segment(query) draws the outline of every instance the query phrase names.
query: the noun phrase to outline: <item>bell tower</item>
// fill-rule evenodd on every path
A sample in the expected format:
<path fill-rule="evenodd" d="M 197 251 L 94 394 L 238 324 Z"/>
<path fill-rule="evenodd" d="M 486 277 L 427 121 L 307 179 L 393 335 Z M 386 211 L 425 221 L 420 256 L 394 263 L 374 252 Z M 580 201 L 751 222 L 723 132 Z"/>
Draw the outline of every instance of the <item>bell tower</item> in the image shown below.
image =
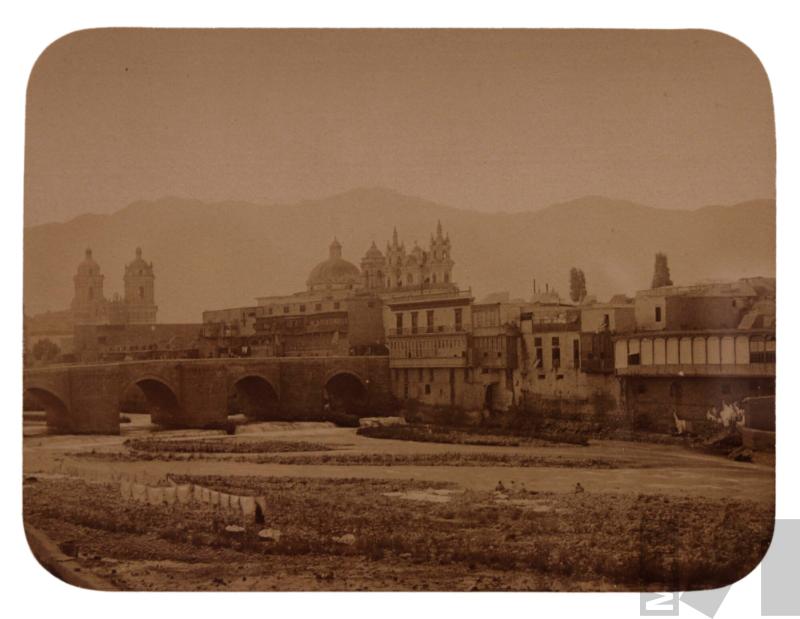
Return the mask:
<path fill-rule="evenodd" d="M 71 305 L 74 324 L 91 324 L 102 323 L 105 319 L 106 302 L 103 291 L 104 276 L 100 273 L 100 267 L 93 258 L 91 248 L 86 248 L 85 253 L 85 258 L 79 265 L 76 274 L 73 278 L 74 284 L 74 295 Z"/>
<path fill-rule="evenodd" d="M 377 290 L 382 289 L 386 287 L 386 260 L 383 254 L 373 241 L 370 247 L 361 261 L 361 265 L 362 275 L 364 279 L 364 285 L 366 289 Z"/>
<path fill-rule="evenodd" d="M 142 259 L 142 249 L 137 246 L 135 259 L 125 267 L 124 282 L 124 300 L 127 316 L 127 322 L 131 324 L 148 324 L 155 323 L 157 308 L 154 297 L 154 282 L 155 278 L 152 263 L 148 263 Z"/>
<path fill-rule="evenodd" d="M 451 255 L 451 243 L 448 235 L 443 234 L 441 220 L 437 224 L 435 237 L 432 237 L 430 242 L 431 268 L 431 281 L 434 286 L 439 286 L 448 287 L 452 286 L 452 271 L 454 264 Z"/>

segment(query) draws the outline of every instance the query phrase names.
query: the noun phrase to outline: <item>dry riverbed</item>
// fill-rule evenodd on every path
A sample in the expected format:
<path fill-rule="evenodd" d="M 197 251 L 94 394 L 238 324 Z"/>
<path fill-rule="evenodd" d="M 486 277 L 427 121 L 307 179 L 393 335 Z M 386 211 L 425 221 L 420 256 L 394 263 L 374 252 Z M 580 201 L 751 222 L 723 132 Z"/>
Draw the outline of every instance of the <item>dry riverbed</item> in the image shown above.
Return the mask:
<path fill-rule="evenodd" d="M 134 422 L 121 437 L 63 437 L 36 435 L 25 438 L 25 522 L 43 532 L 87 571 L 122 589 L 191 590 L 658 590 L 721 586 L 742 577 L 757 564 L 771 540 L 774 499 L 774 471 L 768 466 L 738 463 L 673 446 L 594 441 L 588 446 L 540 445 L 502 446 L 450 445 L 358 437 L 354 430 L 316 424 L 266 425 L 229 438 L 209 432 L 156 433 Z M 198 484 L 227 493 L 265 496 L 268 506 L 263 522 L 248 522 L 204 504 L 147 505 L 121 499 L 117 481 L 122 476 Z"/>

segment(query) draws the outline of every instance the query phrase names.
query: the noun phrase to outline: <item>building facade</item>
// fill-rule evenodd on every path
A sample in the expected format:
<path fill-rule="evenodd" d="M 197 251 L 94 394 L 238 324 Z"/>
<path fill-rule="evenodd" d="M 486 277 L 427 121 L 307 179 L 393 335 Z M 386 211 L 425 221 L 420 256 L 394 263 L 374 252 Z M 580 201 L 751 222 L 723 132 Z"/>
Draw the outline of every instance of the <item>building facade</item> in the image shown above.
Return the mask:
<path fill-rule="evenodd" d="M 734 406 L 744 398 L 773 395 L 775 387 L 775 357 L 776 353 L 774 287 L 754 287 L 747 279 L 732 283 L 677 287 L 639 292 L 636 298 L 637 321 L 635 331 L 614 336 L 615 373 L 620 380 L 623 410 L 632 419 L 643 425 L 663 430 L 673 427 L 680 419 L 696 430 L 710 425 L 723 408 Z"/>
<path fill-rule="evenodd" d="M 359 268 L 342 257 L 342 244 L 335 238 L 329 247 L 328 258 L 313 267 L 306 281 L 306 290 L 289 295 L 259 297 L 255 306 L 205 311 L 203 315 L 204 334 L 214 355 L 275 356 L 327 356 L 373 354 L 386 354 L 381 299 L 365 286 L 364 275 Z"/>
<path fill-rule="evenodd" d="M 74 296 L 71 304 L 72 320 L 75 325 L 98 324 L 152 324 L 156 322 L 157 307 L 155 303 L 155 276 L 152 262 L 143 261 L 141 248 L 136 248 L 135 259 L 126 265 L 123 278 L 124 286 L 124 296 L 115 295 L 110 301 L 104 295 L 104 277 L 98 263 L 94 260 L 91 249 L 86 250 L 84 259 L 79 265 L 74 279 Z"/>
<path fill-rule="evenodd" d="M 36 343 L 42 340 L 49 340 L 58 346 L 59 353 L 58 362 L 74 362 L 97 358 L 98 343 L 92 344 L 93 352 L 86 352 L 86 337 L 77 337 L 77 327 L 108 325 L 123 327 L 134 325 L 153 325 L 156 321 L 157 307 L 155 303 L 155 276 L 152 262 L 148 263 L 143 260 L 141 247 L 136 249 L 135 259 L 126 265 L 123 278 L 124 296 L 117 294 L 111 299 L 106 298 L 104 289 L 105 277 L 98 262 L 94 259 L 92 250 L 87 247 L 83 260 L 78 266 L 73 278 L 74 292 L 69 309 L 24 317 L 24 330 L 26 360 L 32 360 L 31 352 Z"/>

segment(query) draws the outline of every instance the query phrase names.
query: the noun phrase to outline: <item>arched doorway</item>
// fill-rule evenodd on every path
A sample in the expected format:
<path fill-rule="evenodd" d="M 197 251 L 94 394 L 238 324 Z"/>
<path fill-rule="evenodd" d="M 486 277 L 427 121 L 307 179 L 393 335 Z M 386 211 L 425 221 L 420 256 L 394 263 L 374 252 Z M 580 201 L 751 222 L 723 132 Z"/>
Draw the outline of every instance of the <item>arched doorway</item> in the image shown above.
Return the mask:
<path fill-rule="evenodd" d="M 69 429 L 69 411 L 67 405 L 61 398 L 51 391 L 44 389 L 31 387 L 24 391 L 23 398 L 27 395 L 37 403 L 45 412 L 48 431 L 53 432 L 67 432 Z"/>
<path fill-rule="evenodd" d="M 484 410 L 491 412 L 495 411 L 497 407 L 497 401 L 499 393 L 499 383 L 495 382 L 494 383 L 490 383 L 485 386 L 484 397 Z"/>
<path fill-rule="evenodd" d="M 367 388 L 360 378 L 351 372 L 340 372 L 329 378 L 324 387 L 323 400 L 330 410 L 363 416 L 367 413 L 368 404 L 367 397 Z"/>
<path fill-rule="evenodd" d="M 261 376 L 251 375 L 240 378 L 234 385 L 235 394 L 238 411 L 250 418 L 265 420 L 277 418 L 279 413 L 279 402 L 277 394 L 270 382 Z"/>
<path fill-rule="evenodd" d="M 153 377 L 145 377 L 135 381 L 134 385 L 143 393 L 147 403 L 147 410 L 150 414 L 152 423 L 167 427 L 178 427 L 181 423 L 181 410 L 177 396 L 171 387 L 160 379 Z"/>

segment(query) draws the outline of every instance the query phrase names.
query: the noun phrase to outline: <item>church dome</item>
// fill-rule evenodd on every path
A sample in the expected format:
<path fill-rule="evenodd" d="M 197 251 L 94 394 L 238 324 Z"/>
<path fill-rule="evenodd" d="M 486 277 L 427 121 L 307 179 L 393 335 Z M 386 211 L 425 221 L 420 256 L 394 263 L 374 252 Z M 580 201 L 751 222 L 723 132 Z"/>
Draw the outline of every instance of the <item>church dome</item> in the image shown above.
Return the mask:
<path fill-rule="evenodd" d="M 370 260 L 381 260 L 385 257 L 373 240 L 372 244 L 365 254 L 365 259 Z"/>
<path fill-rule="evenodd" d="M 361 279 L 361 273 L 357 266 L 341 258 L 341 245 L 335 238 L 329 249 L 329 258 L 315 266 L 308 277 L 307 284 L 310 290 L 316 289 L 350 287 L 359 283 Z"/>

